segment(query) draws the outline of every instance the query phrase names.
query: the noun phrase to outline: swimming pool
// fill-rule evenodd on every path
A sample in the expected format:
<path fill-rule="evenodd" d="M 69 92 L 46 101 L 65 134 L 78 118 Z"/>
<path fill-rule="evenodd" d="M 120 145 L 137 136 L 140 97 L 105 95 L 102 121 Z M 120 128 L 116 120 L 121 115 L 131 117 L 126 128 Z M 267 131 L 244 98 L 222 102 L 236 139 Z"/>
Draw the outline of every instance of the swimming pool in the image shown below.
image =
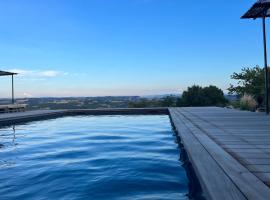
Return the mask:
<path fill-rule="evenodd" d="M 187 199 L 188 183 L 186 173 L 179 160 L 180 153 L 168 116 L 80 116 L 66 117 L 42 121 L 33 122 L 22 125 L 12 126 L 0 129 L 0 141 L 2 145 L 0 149 L 0 199 L 106 199 L 110 200 L 159 199 Z"/>

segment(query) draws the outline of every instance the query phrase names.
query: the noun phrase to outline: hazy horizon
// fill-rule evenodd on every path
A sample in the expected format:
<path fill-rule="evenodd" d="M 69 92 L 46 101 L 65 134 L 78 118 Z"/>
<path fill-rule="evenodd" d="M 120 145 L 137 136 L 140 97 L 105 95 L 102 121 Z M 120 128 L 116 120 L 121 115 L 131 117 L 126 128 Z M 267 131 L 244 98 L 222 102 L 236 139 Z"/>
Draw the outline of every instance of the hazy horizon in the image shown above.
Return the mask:
<path fill-rule="evenodd" d="M 208 0 L 202 1 L 154 0 L 114 0 L 110 1 L 100 0 L 79 1 L 71 0 L 23 1 L 11 0 L 9 1 L 0 1 L 0 69 L 20 73 L 15 78 L 15 97 L 59 97 L 72 96 L 76 97 L 85 96 L 138 96 L 182 93 L 187 87 L 195 84 L 203 86 L 215 85 L 225 91 L 231 82 L 230 75 L 244 67 L 252 67 L 258 64 L 262 66 L 263 58 L 261 20 L 241 20 L 240 16 L 256 1 L 250 0 L 244 1 L 236 0 L 221 1 Z M 9 98 L 11 86 L 10 77 L 0 77 L 0 97 Z"/>
<path fill-rule="evenodd" d="M 92 96 L 27 96 L 15 97 L 19 99 L 24 98 L 91 98 L 108 97 L 158 97 L 174 95 L 173 96 L 181 95 L 181 93 L 169 93 L 165 94 L 158 94 L 142 95 L 108 95 Z M 10 100 L 10 97 L 0 97 L 0 99 L 5 99 Z"/>

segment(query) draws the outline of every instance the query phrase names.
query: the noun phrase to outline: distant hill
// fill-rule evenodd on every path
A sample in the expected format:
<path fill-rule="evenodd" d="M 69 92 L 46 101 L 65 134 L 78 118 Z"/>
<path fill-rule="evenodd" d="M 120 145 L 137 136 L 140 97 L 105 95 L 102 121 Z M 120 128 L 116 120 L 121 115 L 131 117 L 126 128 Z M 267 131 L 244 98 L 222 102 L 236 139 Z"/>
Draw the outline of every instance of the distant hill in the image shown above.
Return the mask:
<path fill-rule="evenodd" d="M 20 98 L 16 99 L 17 104 L 18 103 L 23 103 L 29 105 L 26 107 L 30 110 L 41 109 L 85 109 L 108 108 L 127 108 L 130 101 L 135 101 L 139 99 L 141 97 L 137 96 L 108 96 L 106 97 L 54 97 L 32 98 Z M 11 103 L 10 99 L 0 99 L 0 104 L 9 104 Z"/>
<path fill-rule="evenodd" d="M 239 97 L 236 95 L 230 95 L 226 94 L 224 95 L 226 99 L 230 101 L 234 101 L 238 100 Z"/>
<path fill-rule="evenodd" d="M 163 94 L 159 95 L 148 95 L 140 96 L 141 98 L 152 99 L 161 99 L 168 96 L 180 97 L 182 95 L 178 94 Z"/>
<path fill-rule="evenodd" d="M 144 99 L 146 99 L 152 102 L 161 102 L 163 98 L 167 96 L 180 97 L 180 94 L 165 94 L 161 95 L 156 95 L 134 96 L 116 96 L 94 97 L 53 97 L 31 98 L 20 98 L 16 99 L 16 103 L 27 104 L 28 110 L 45 109 L 86 109 L 109 108 L 128 108 L 131 102 L 137 103 Z M 7 104 L 11 104 L 11 99 L 5 98 L 0 98 L 0 105 Z M 237 100 L 237 95 L 224 95 L 229 101 L 233 101 Z"/>

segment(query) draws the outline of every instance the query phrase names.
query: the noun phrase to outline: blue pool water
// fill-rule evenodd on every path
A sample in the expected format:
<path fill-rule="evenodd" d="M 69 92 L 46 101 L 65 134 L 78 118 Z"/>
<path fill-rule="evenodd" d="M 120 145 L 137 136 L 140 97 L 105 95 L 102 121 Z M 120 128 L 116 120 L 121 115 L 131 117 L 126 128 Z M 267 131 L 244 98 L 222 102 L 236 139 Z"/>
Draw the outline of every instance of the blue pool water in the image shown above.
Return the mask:
<path fill-rule="evenodd" d="M 31 199 L 40 200 L 45 199 L 52 200 L 63 199 L 67 200 L 80 199 L 132 200 L 167 199 L 174 200 L 187 199 L 188 187 L 188 182 L 185 171 L 181 166 L 179 159 L 180 151 L 176 142 L 168 116 L 74 116 L 36 122 L 0 129 L 0 184 L 0 200 Z"/>

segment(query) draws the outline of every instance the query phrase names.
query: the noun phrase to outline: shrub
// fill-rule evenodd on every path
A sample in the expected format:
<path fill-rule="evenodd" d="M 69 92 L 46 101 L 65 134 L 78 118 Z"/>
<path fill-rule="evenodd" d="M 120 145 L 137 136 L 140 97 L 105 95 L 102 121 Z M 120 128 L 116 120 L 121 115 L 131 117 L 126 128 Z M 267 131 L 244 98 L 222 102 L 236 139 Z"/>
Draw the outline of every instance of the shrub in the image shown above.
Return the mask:
<path fill-rule="evenodd" d="M 255 111 L 258 105 L 257 102 L 253 96 L 248 94 L 244 94 L 244 95 L 240 100 L 240 109 L 244 110 Z"/>

